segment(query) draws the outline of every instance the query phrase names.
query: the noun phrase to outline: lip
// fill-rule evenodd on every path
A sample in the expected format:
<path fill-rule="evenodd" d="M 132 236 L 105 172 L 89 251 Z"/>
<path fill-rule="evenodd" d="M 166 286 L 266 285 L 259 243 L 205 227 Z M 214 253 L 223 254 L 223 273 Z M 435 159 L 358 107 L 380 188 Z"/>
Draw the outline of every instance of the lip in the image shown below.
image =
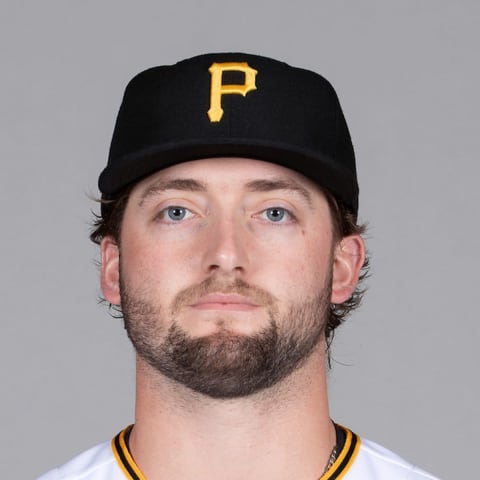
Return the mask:
<path fill-rule="evenodd" d="M 220 310 L 243 311 L 247 311 L 252 310 L 258 307 L 258 305 L 242 295 L 236 294 L 230 294 L 214 293 L 203 296 L 189 306 L 198 310 Z"/>

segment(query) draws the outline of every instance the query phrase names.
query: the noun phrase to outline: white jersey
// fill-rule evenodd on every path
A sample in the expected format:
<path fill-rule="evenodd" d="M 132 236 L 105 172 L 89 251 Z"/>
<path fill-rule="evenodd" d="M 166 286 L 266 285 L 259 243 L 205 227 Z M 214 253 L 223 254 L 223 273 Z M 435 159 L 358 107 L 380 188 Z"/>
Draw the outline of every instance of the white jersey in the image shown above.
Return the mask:
<path fill-rule="evenodd" d="M 345 442 L 333 465 L 319 480 L 439 480 L 433 476 L 412 465 L 390 451 L 370 441 L 361 439 L 348 429 L 341 427 L 346 433 Z M 76 457 L 64 465 L 49 472 L 42 476 L 37 480 L 147 480 L 131 457 L 126 441 L 131 427 L 127 427 L 110 442 L 106 442 L 90 449 Z"/>

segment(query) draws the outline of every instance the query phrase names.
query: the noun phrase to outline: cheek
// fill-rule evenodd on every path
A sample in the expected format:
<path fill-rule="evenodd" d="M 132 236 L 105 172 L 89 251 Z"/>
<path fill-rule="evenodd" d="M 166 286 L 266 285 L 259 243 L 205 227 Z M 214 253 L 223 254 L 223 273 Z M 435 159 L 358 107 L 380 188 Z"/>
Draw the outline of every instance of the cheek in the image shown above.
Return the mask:
<path fill-rule="evenodd" d="M 328 280 L 331 269 L 331 263 L 330 256 L 324 256 L 319 253 L 317 254 L 312 254 L 303 258 L 296 269 L 293 270 L 290 274 L 296 281 L 296 285 L 301 285 L 302 291 L 306 296 L 315 295 L 325 287 Z"/>
<path fill-rule="evenodd" d="M 306 242 L 291 243 L 281 250 L 270 249 L 261 256 L 263 268 L 258 268 L 259 273 L 263 270 L 262 276 L 264 283 L 272 286 L 272 292 L 280 299 L 286 299 L 292 302 L 297 302 L 301 299 L 314 297 L 325 288 L 332 268 L 332 258 L 330 250 L 330 242 L 326 239 L 322 240 L 320 235 L 313 240 Z"/>
<path fill-rule="evenodd" d="M 137 234 L 125 237 L 122 242 L 120 262 L 122 279 L 127 288 L 149 296 L 157 298 L 163 302 L 168 302 L 179 290 L 188 286 L 188 280 L 192 281 L 192 273 L 198 261 L 193 249 L 186 246 L 182 242 L 163 244 L 157 241 L 146 240 L 146 235 Z"/>

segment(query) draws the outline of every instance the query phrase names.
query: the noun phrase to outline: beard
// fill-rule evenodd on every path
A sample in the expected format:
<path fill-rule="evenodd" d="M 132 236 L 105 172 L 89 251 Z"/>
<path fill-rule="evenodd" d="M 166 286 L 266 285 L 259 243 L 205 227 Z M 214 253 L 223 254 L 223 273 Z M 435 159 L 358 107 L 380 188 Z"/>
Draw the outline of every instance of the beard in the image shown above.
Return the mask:
<path fill-rule="evenodd" d="M 227 284 L 212 277 L 177 294 L 170 309 L 166 312 L 149 299 L 146 293 L 132 292 L 121 277 L 120 283 L 123 315 L 127 333 L 138 355 L 157 372 L 194 391 L 213 398 L 234 398 L 248 396 L 273 386 L 301 367 L 324 336 L 331 291 L 331 273 L 319 295 L 290 305 L 285 314 L 278 314 L 276 298 L 268 292 L 238 279 Z M 218 329 L 215 333 L 202 337 L 191 337 L 181 327 L 176 320 L 181 309 L 204 295 L 214 292 L 235 293 L 245 296 L 266 309 L 269 319 L 268 325 L 264 329 L 253 335 L 238 334 L 228 329 L 228 315 L 218 314 Z M 170 321 L 171 326 L 166 330 L 163 326 Z"/>

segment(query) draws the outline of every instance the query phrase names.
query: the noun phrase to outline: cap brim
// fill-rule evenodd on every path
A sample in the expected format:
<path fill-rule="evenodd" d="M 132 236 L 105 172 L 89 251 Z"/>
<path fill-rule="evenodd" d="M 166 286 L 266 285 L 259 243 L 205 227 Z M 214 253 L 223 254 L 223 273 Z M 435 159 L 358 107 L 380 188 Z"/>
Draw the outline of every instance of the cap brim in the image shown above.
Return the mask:
<path fill-rule="evenodd" d="M 208 158 L 229 157 L 249 158 L 259 160 L 268 161 L 294 170 L 304 175 L 330 191 L 333 195 L 344 203 L 346 207 L 354 212 L 357 210 L 357 205 L 351 205 L 351 199 L 358 197 L 358 188 L 353 188 L 356 184 L 356 180 L 348 169 L 344 168 L 329 157 L 320 153 L 277 142 L 270 142 L 241 138 L 230 139 L 222 138 L 210 139 L 191 139 L 178 142 L 164 143 L 160 146 L 138 151 L 133 154 L 125 156 L 115 163 L 107 166 L 100 175 L 99 182 L 99 187 L 103 194 L 104 198 L 108 198 L 129 185 L 135 183 L 159 170 L 184 162 Z M 345 191 L 345 185 L 352 185 L 351 191 Z"/>

